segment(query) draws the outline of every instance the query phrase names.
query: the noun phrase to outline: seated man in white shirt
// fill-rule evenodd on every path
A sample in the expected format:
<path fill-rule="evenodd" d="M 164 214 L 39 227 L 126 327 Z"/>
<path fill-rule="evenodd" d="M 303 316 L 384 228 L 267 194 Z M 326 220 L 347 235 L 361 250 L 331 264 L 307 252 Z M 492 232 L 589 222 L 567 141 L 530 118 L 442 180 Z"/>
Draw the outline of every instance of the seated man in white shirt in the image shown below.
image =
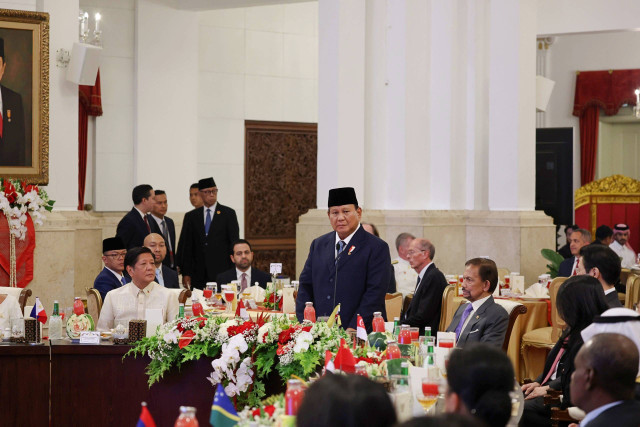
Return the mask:
<path fill-rule="evenodd" d="M 580 422 L 580 426 L 587 427 L 600 427 L 607 426 L 625 427 L 638 426 L 640 419 L 640 402 L 633 400 L 636 376 L 638 371 L 639 355 L 636 345 L 627 336 L 611 333 L 597 334 L 584 344 L 575 358 L 575 370 L 572 375 L 570 387 L 572 401 L 587 413 L 584 419 Z"/>
<path fill-rule="evenodd" d="M 161 309 L 163 313 L 163 323 L 172 320 L 178 315 L 178 304 L 177 295 L 171 291 L 161 286 L 155 282 L 155 266 L 154 257 L 150 249 L 143 247 L 137 247 L 129 250 L 125 258 L 125 268 L 131 277 L 132 281 L 126 285 L 109 292 L 104 302 L 98 324 L 98 330 L 105 331 L 111 329 L 119 323 L 126 325 L 133 319 L 145 319 L 145 309 Z"/>
<path fill-rule="evenodd" d="M 396 237 L 395 243 L 398 255 L 398 258 L 391 261 L 395 272 L 396 290 L 406 296 L 414 292 L 416 285 L 418 275 L 411 266 L 408 259 L 408 251 L 411 244 L 416 237 L 409 233 L 403 232 Z"/>
<path fill-rule="evenodd" d="M 163 263 L 167 253 L 166 240 L 159 233 L 151 233 L 144 238 L 144 246 L 150 249 L 154 256 L 155 267 L 156 269 L 155 275 L 157 283 L 167 288 L 179 289 L 179 284 L 178 273 Z"/>
<path fill-rule="evenodd" d="M 632 268 L 636 263 L 636 256 L 635 252 L 631 247 L 628 242 L 630 235 L 630 228 L 625 224 L 616 224 L 613 229 L 614 235 L 613 233 L 614 242 L 609 247 L 615 252 L 616 252 L 621 259 L 622 268 Z"/>

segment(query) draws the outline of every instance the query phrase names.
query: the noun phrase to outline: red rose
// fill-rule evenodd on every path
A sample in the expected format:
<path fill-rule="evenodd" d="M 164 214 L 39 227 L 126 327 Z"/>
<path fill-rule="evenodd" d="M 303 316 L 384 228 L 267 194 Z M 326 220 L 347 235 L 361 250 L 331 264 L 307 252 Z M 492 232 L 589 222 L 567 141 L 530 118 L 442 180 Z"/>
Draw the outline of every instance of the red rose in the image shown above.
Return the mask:
<path fill-rule="evenodd" d="M 269 405 L 265 407 L 264 406 L 264 411 L 270 416 L 268 417 L 272 417 L 274 412 L 275 412 L 275 406 L 273 405 Z"/>
<path fill-rule="evenodd" d="M 4 190 L 5 196 L 8 200 L 10 204 L 14 203 L 17 199 L 18 195 L 14 186 L 9 180 L 5 180 L 4 185 Z"/>
<path fill-rule="evenodd" d="M 179 340 L 179 348 L 181 349 L 185 347 L 190 344 L 193 340 L 195 336 L 195 332 L 191 331 L 193 330 L 188 330 L 183 333 Z"/>
<path fill-rule="evenodd" d="M 261 412 L 260 408 L 257 408 L 252 411 L 252 415 L 253 417 L 258 416 L 260 416 Z"/>

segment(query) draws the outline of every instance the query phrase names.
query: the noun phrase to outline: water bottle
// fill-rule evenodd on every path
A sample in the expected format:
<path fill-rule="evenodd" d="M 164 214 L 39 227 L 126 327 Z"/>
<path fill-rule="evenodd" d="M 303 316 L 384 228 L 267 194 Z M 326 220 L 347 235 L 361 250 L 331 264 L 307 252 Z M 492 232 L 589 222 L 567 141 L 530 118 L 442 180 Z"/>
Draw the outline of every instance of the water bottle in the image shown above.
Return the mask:
<path fill-rule="evenodd" d="M 62 319 L 59 313 L 59 303 L 56 299 L 54 302 L 54 306 L 52 315 L 49 320 L 49 340 L 58 339 L 62 339 Z"/>

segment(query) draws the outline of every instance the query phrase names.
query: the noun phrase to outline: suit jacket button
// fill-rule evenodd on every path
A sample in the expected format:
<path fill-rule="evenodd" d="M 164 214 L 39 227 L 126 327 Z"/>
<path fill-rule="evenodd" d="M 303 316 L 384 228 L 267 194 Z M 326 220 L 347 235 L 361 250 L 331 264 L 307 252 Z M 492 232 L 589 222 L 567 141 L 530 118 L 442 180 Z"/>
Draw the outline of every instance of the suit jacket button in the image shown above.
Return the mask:
<path fill-rule="evenodd" d="M 330 282 L 333 282 L 333 278 L 330 278 Z"/>
<path fill-rule="evenodd" d="M 205 242 L 205 246 L 208 246 L 208 242 Z"/>
<path fill-rule="evenodd" d="M 328 301 L 331 297 L 329 294 L 327 297 Z"/>

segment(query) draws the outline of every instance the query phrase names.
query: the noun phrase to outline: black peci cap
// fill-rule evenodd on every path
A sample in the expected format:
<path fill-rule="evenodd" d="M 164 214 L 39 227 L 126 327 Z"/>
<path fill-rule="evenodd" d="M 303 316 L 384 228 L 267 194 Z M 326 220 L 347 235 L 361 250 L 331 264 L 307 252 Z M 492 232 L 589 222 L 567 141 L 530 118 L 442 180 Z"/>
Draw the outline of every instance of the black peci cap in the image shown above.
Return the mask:
<path fill-rule="evenodd" d="M 356 195 L 354 188 L 350 187 L 344 187 L 340 188 L 329 189 L 328 203 L 328 207 L 339 206 L 353 204 L 358 208 L 358 203 Z"/>
<path fill-rule="evenodd" d="M 116 236 L 117 237 L 108 238 L 103 240 L 103 253 L 109 251 L 126 249 L 126 247 L 124 243 L 120 237 Z"/>
<path fill-rule="evenodd" d="M 208 188 L 216 187 L 215 180 L 211 177 L 207 178 L 201 179 L 198 182 L 198 189 L 201 190 Z"/>

